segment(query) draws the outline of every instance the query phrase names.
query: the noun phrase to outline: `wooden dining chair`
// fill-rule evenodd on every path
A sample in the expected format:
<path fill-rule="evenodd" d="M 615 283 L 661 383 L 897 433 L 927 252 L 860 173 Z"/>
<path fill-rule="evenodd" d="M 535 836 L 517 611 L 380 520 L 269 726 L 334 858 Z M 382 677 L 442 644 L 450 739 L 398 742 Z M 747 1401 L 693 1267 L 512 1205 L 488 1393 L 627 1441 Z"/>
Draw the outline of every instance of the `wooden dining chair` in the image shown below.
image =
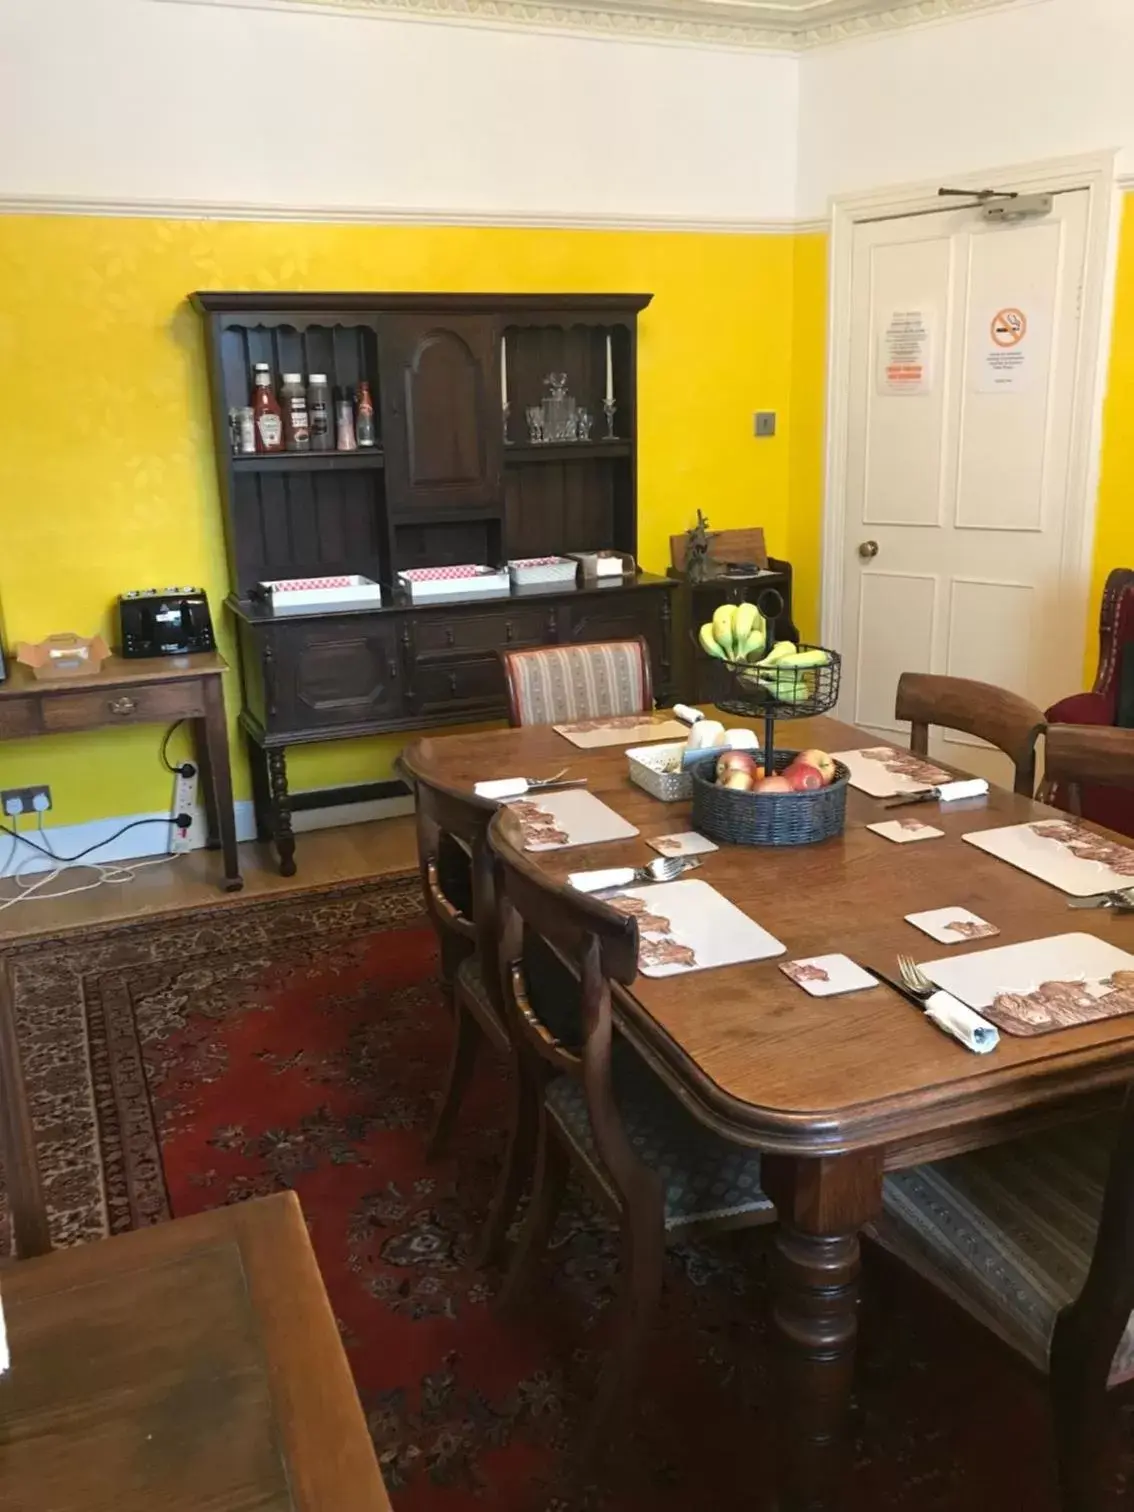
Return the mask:
<path fill-rule="evenodd" d="M 630 640 L 500 651 L 507 686 L 510 725 L 522 726 L 591 719 L 653 711 L 651 658 L 648 644 L 643 636 Z"/>
<path fill-rule="evenodd" d="M 1041 710 L 1020 696 L 990 684 L 962 678 L 907 672 L 899 680 L 894 717 L 911 723 L 910 748 L 916 755 L 928 755 L 928 733 L 931 725 L 969 734 L 994 746 L 1009 758 L 1015 768 L 1015 792 L 1031 798 L 1035 791 L 1035 747 L 1046 722 Z"/>
<path fill-rule="evenodd" d="M 1112 1505 L 1100 1484 L 1106 1460 L 1107 1391 L 1134 1379 L 1134 1096 L 1130 1094 L 1122 1115 L 1099 1118 L 886 1177 L 883 1215 L 874 1236 L 1048 1376 L 1063 1512 L 1098 1512 Z"/>
<path fill-rule="evenodd" d="M 1055 803 L 1076 816 L 1083 815 L 1083 789 L 1116 788 L 1134 791 L 1134 729 L 1083 725 L 1048 725 L 1045 740 L 1044 781 L 1041 795 L 1044 801 Z"/>
<path fill-rule="evenodd" d="M 45 1254 L 51 1249 L 48 1213 L 40 1179 L 35 1138 L 22 1070 L 15 1018 L 13 991 L 8 963 L 0 961 L 0 1147 L 14 1251 L 19 1260 Z"/>
<path fill-rule="evenodd" d="M 615 1339 L 593 1407 L 586 1445 L 593 1449 L 613 1410 L 635 1377 L 660 1297 L 666 1241 L 697 1233 L 773 1222 L 775 1209 L 760 1185 L 760 1154 L 730 1142 L 700 1125 L 613 1027 L 612 987 L 628 987 L 637 976 L 638 926 L 634 917 L 614 906 L 553 882 L 518 849 L 517 819 L 504 808 L 489 827 L 489 843 L 499 862 L 497 891 L 502 981 L 513 1032 L 526 1054 L 551 1073 L 542 1086 L 533 1195 L 501 1293 L 501 1306 L 517 1301 L 550 1240 L 570 1170 L 580 1175 L 596 1199 L 621 1225 L 621 1256 Z M 549 994 L 531 964 L 541 949 L 569 968 L 577 990 L 568 1010 L 562 994 Z"/>

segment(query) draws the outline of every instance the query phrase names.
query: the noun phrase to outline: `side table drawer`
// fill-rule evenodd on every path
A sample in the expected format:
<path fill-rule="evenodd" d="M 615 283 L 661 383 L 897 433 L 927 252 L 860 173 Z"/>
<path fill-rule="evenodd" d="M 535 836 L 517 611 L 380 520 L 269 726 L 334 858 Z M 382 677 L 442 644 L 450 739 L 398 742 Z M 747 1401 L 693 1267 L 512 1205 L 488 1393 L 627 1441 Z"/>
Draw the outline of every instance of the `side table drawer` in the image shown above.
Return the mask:
<path fill-rule="evenodd" d="M 17 739 L 41 733 L 42 725 L 39 716 L 39 705 L 35 699 L 22 697 L 0 699 L 0 739 Z"/>
<path fill-rule="evenodd" d="M 41 704 L 44 731 L 55 732 L 110 727 L 116 724 L 144 723 L 203 716 L 204 708 L 201 687 L 198 682 L 188 680 L 170 684 L 135 687 L 131 689 L 85 689 L 51 694 L 44 697 Z"/>

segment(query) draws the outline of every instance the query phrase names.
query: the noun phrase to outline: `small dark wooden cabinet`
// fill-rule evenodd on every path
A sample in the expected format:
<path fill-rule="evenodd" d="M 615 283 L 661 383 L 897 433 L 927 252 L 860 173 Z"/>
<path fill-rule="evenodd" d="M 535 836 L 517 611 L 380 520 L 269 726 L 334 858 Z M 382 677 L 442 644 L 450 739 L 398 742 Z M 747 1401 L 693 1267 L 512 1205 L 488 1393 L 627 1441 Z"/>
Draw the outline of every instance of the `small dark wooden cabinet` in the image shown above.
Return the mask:
<path fill-rule="evenodd" d="M 497 649 L 645 635 L 651 648 L 657 701 L 667 703 L 675 693 L 670 580 L 645 575 L 422 605 L 409 603 L 396 587 L 399 572 L 415 567 L 481 563 L 607 547 L 636 555 L 637 318 L 650 295 L 479 295 L 204 293 L 192 297 L 206 324 L 214 426 L 232 586 L 227 604 L 237 623 L 244 693 L 241 723 L 249 740 L 260 834 L 275 839 L 284 873 L 295 871 L 291 810 L 375 794 L 388 784 L 291 797 L 287 786 L 286 747 L 301 743 L 503 717 L 507 708 Z M 228 415 L 251 401 L 253 365 L 266 361 L 277 384 L 285 371 L 326 373 L 331 384 L 348 390 L 369 382 L 380 427 L 379 446 L 365 451 L 233 456 Z M 382 606 L 277 613 L 257 595 L 264 580 L 360 574 L 383 584 Z M 569 390 L 595 417 L 590 441 L 533 445 L 525 421 L 528 407 L 540 404 L 550 373 L 565 373 Z M 607 438 L 603 412 L 608 342 L 616 404 L 613 439 Z M 501 347 L 506 347 L 509 413 L 504 415 L 501 390 Z"/>

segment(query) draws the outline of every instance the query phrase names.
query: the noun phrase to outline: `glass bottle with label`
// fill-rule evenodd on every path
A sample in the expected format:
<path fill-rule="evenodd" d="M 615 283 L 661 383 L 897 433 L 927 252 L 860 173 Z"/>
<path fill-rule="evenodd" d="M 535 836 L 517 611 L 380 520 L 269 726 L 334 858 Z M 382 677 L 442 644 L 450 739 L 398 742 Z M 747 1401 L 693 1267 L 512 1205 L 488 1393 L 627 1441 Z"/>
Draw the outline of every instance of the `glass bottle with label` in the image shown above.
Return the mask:
<path fill-rule="evenodd" d="M 307 402 L 307 391 L 301 373 L 285 373 L 281 390 L 284 430 L 286 449 L 290 452 L 306 452 L 310 450 L 310 431 Z"/>
<path fill-rule="evenodd" d="M 256 364 L 254 368 L 254 384 L 253 405 L 256 451 L 262 453 L 276 453 L 284 450 L 283 424 L 280 404 L 273 390 L 270 368 L 268 364 Z"/>
<path fill-rule="evenodd" d="M 331 394 L 326 374 L 313 373 L 309 376 L 307 398 L 310 435 L 310 449 L 314 452 L 325 452 L 334 449 L 333 420 Z"/>
<path fill-rule="evenodd" d="M 357 398 L 356 436 L 358 448 L 374 448 L 377 441 L 374 406 L 368 381 L 362 379 L 358 385 Z"/>
<path fill-rule="evenodd" d="M 336 434 L 336 449 L 340 451 L 353 452 L 357 450 L 357 442 L 354 423 L 354 407 L 352 394 L 349 388 L 335 388 Z"/>

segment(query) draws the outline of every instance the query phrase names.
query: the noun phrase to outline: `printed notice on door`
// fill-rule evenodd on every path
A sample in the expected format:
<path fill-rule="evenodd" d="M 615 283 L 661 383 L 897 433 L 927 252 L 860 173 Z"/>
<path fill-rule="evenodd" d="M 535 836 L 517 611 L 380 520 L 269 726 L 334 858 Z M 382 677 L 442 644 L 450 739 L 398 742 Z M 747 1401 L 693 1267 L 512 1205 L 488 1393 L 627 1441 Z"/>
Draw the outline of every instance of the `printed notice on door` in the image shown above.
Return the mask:
<path fill-rule="evenodd" d="M 893 311 L 880 334 L 878 378 L 879 394 L 891 396 L 918 396 L 931 393 L 933 384 L 932 365 L 935 321 L 932 312 L 925 310 Z"/>
<path fill-rule="evenodd" d="M 976 392 L 988 394 L 1010 394 L 1028 391 L 1047 381 L 1050 362 L 1050 311 L 1035 300 L 1002 303 L 994 309 L 974 307 L 970 337 L 972 357 L 972 386 Z"/>

